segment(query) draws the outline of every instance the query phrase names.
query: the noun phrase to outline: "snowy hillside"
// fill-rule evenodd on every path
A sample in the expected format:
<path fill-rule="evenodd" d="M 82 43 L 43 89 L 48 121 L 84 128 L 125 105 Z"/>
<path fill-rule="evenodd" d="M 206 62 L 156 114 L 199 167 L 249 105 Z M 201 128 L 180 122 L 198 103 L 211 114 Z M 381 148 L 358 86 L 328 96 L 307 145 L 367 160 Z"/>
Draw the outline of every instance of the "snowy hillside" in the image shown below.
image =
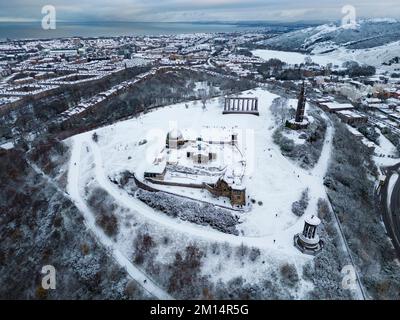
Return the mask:
<path fill-rule="evenodd" d="M 307 57 L 310 57 L 313 62 L 322 66 L 325 66 L 329 64 L 340 66 L 348 59 L 344 53 L 341 57 L 332 54 L 316 54 L 310 55 L 298 52 L 288 52 L 284 51 L 272 50 L 257 49 L 252 52 L 254 56 L 261 58 L 267 61 L 270 59 L 277 59 L 282 61 L 289 65 L 299 65 L 305 62 Z"/>
<path fill-rule="evenodd" d="M 340 47 L 328 53 L 320 54 L 317 53 L 307 54 L 296 52 L 286 52 L 274 50 L 266 50 L 260 49 L 252 51 L 253 55 L 261 58 L 266 61 L 270 59 L 278 59 L 286 63 L 291 65 L 304 63 L 307 57 L 310 57 L 313 62 L 322 66 L 330 64 L 341 67 L 346 61 L 355 61 L 361 64 L 370 65 L 376 67 L 378 71 L 382 72 L 386 71 L 390 73 L 400 71 L 400 41 L 381 46 L 365 49 L 348 49 Z"/>
<path fill-rule="evenodd" d="M 359 22 L 354 29 L 344 28 L 337 24 L 328 24 L 287 33 L 264 41 L 263 44 L 272 50 L 257 50 L 252 53 L 264 59 L 277 58 L 283 60 L 288 57 L 289 61 L 283 61 L 289 63 L 303 63 L 308 54 L 315 63 L 322 65 L 329 63 L 340 65 L 344 62 L 349 61 L 355 61 L 362 64 L 371 65 L 382 71 L 395 72 L 400 71 L 400 22 L 393 20 L 386 20 L 364 20 Z M 289 51 L 284 53 L 281 51 Z"/>
<path fill-rule="evenodd" d="M 338 23 L 327 24 L 315 27 L 308 28 L 288 33 L 263 41 L 264 45 L 271 49 L 289 51 L 298 51 L 320 53 L 327 52 L 342 47 L 349 49 L 365 49 L 380 46 L 392 42 L 400 40 L 400 34 L 398 31 L 400 28 L 400 22 L 393 20 L 363 20 L 358 22 L 355 29 L 343 27 Z"/>
<path fill-rule="evenodd" d="M 398 72 L 400 69 L 400 41 L 396 41 L 388 44 L 376 47 L 365 49 L 348 49 L 341 47 L 327 54 L 323 55 L 327 58 L 335 59 L 343 61 L 356 61 L 362 64 L 370 65 L 382 70 L 383 71 L 394 72 Z"/>

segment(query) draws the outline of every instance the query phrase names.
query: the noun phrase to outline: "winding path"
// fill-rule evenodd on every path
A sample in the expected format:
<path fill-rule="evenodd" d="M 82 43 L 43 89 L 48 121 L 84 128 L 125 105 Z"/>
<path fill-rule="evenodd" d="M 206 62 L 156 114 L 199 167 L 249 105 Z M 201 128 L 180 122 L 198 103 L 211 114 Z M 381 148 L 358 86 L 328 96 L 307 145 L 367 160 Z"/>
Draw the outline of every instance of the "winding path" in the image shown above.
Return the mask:
<path fill-rule="evenodd" d="M 80 192 L 79 183 L 81 171 L 80 168 L 81 153 L 83 144 L 81 139 L 74 139 L 74 147 L 73 145 L 68 174 L 68 183 L 67 190 L 69 194 L 78 208 L 83 214 L 86 226 L 93 232 L 103 246 L 107 248 L 120 266 L 126 269 L 127 273 L 143 287 L 147 291 L 156 298 L 163 300 L 172 300 L 173 298 L 156 284 L 142 271 L 131 263 L 129 259 L 119 250 L 117 246 L 109 237 L 105 235 L 101 228 L 97 226 L 94 215 L 89 208 L 86 203 L 82 198 Z M 98 170 L 98 165 L 96 162 L 96 173 Z"/>

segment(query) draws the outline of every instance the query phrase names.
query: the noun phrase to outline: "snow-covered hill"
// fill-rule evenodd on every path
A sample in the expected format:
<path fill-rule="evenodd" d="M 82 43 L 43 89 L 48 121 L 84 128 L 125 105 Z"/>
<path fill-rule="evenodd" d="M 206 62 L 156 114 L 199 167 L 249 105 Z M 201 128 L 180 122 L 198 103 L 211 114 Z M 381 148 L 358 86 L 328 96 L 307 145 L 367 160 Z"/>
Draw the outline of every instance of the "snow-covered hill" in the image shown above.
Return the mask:
<path fill-rule="evenodd" d="M 371 20 L 360 20 L 354 28 L 343 27 L 339 23 L 335 24 L 327 24 L 291 32 L 266 40 L 262 43 L 270 49 L 286 51 L 293 51 L 305 53 L 313 55 L 321 55 L 341 61 L 348 61 L 352 60 L 364 64 L 372 65 L 378 68 L 382 68 L 386 71 L 394 72 L 400 70 L 400 21 L 389 19 L 375 19 Z"/>
<path fill-rule="evenodd" d="M 398 72 L 400 69 L 400 41 L 396 41 L 380 46 L 371 48 L 354 50 L 341 47 L 323 56 L 335 58 L 339 60 L 348 60 L 356 61 L 360 63 L 374 66 L 378 69 L 385 71 L 394 72 Z"/>
<path fill-rule="evenodd" d="M 175 298 L 197 297 L 197 295 L 168 290 L 168 278 L 163 271 L 156 274 L 147 268 L 145 275 L 125 258 L 135 256 L 137 251 L 133 245 L 140 230 L 144 229 L 160 248 L 152 263 L 159 265 L 160 270 L 169 270 L 167 264 L 174 264 L 175 252 L 184 252 L 186 244 L 193 243 L 205 253 L 210 246 L 225 246 L 219 257 L 209 252 L 203 259 L 202 273 L 218 287 L 240 276 L 253 287 L 259 286 L 260 279 L 268 279 L 274 289 L 283 292 L 277 294 L 278 298 L 304 298 L 313 287 L 312 283 L 300 277 L 296 286 L 288 287 L 280 279 L 274 280 L 272 273 L 279 274 L 282 265 L 289 264 L 301 275 L 305 266 L 312 262 L 312 258 L 302 254 L 293 245 L 293 235 L 302 230 L 305 220 L 292 213 L 292 204 L 300 198 L 304 190 L 308 188 L 310 196 L 305 216 L 317 213 L 319 200 L 326 197 L 322 181 L 326 171 L 332 143 L 333 129 L 329 126 L 319 161 L 312 170 L 302 169 L 294 162 L 284 157 L 272 138 L 274 123 L 270 108 L 271 103 L 277 96 L 262 88 L 241 93 L 259 98 L 260 116 L 244 115 L 223 115 L 221 101 L 217 98 L 209 100 L 206 111 L 195 101 L 168 106 L 126 121 L 96 130 L 97 138 L 93 140 L 93 132 L 88 132 L 72 137 L 67 141 L 72 145 L 67 190 L 83 213 L 88 226 L 98 237 L 102 244 L 112 249 L 122 266 L 127 267 L 130 275 L 141 283 L 150 274 L 145 288 L 155 296 L 164 296 L 167 292 Z M 148 206 L 133 195 L 114 184 L 110 179 L 125 171 L 138 173 L 147 160 L 152 161 L 153 150 L 159 153 L 159 146 L 174 123 L 180 128 L 187 128 L 199 133 L 208 128 L 232 128 L 245 133 L 239 143 L 247 162 L 245 179 L 246 191 L 254 201 L 251 210 L 240 215 L 239 236 L 218 231 L 207 225 L 199 225 L 170 216 L 155 208 Z M 94 221 L 95 208 L 91 204 L 91 194 L 100 199 L 94 190 L 103 189 L 114 209 L 118 227 L 113 239 L 103 232 Z M 228 257 L 222 256 L 228 250 L 239 250 L 246 246 L 261 256 L 255 262 L 243 264 L 234 253 Z M 182 196 L 175 205 L 197 196 L 195 190 L 168 186 L 168 191 Z M 200 199 L 212 203 L 212 196 L 202 192 Z M 150 278 L 155 279 L 166 292 L 160 291 Z M 269 297 L 263 293 L 257 297 Z M 146 144 L 140 143 L 145 138 Z"/>
<path fill-rule="evenodd" d="M 287 33 L 264 41 L 263 43 L 272 49 L 288 51 L 301 51 L 311 53 L 324 53 L 342 47 L 349 49 L 365 49 L 380 46 L 392 42 L 400 40 L 400 22 L 396 20 L 392 20 L 382 19 L 378 20 L 360 20 L 354 28 L 343 27 L 338 23 L 334 23 L 321 25 Z"/>

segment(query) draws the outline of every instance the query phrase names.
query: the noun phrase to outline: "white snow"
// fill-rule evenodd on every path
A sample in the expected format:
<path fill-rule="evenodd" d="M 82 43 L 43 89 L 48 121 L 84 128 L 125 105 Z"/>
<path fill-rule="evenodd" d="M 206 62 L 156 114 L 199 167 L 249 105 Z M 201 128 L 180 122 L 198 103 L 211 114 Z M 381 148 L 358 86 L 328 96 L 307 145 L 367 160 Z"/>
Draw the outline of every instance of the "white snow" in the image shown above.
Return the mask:
<path fill-rule="evenodd" d="M 400 40 L 395 42 L 389 43 L 384 45 L 372 48 L 362 49 L 352 49 L 352 50 L 341 47 L 329 53 L 323 55 L 324 57 L 334 59 L 345 62 L 346 61 L 355 61 L 361 64 L 371 65 L 376 67 L 384 71 L 394 71 L 395 68 L 399 68 L 399 64 L 394 64 L 391 66 L 385 66 L 381 65 L 385 62 L 388 62 L 395 57 L 399 57 L 400 47 Z"/>
<path fill-rule="evenodd" d="M 374 66 L 381 72 L 387 71 L 392 72 L 400 68 L 399 64 L 394 64 L 390 66 L 384 66 L 383 63 L 388 62 L 392 59 L 399 56 L 400 46 L 400 40 L 377 47 L 364 49 L 347 49 L 343 47 L 340 47 L 328 53 L 322 54 L 318 54 L 316 49 L 313 54 L 306 54 L 295 52 L 289 52 L 274 50 L 267 50 L 261 49 L 252 51 L 253 55 L 261 58 L 265 60 L 273 59 L 278 59 L 286 63 L 291 65 L 304 63 L 307 56 L 310 57 L 313 62 L 323 66 L 325 66 L 330 63 L 335 66 L 342 66 L 345 61 L 355 61 L 360 64 L 364 64 Z"/>

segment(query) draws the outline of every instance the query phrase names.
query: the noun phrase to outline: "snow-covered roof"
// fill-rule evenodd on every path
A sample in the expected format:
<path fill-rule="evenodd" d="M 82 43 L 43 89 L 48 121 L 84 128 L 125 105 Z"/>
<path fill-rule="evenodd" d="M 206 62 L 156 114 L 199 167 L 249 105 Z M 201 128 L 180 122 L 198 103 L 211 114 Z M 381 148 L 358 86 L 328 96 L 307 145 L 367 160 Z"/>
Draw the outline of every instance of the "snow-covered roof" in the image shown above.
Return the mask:
<path fill-rule="evenodd" d="M 309 216 L 305 218 L 305 222 L 308 224 L 315 226 L 317 226 L 321 224 L 321 221 L 317 216 L 313 215 L 311 216 Z"/>
<path fill-rule="evenodd" d="M 12 142 L 9 142 L 5 143 L 1 145 L 0 144 L 0 148 L 5 150 L 9 150 L 14 148 L 14 144 Z"/>
<path fill-rule="evenodd" d="M 205 127 L 199 132 L 195 132 L 190 129 L 182 129 L 182 133 L 185 139 L 185 140 L 194 141 L 198 140 L 200 137 L 202 141 L 209 142 L 213 142 L 232 141 L 232 135 L 237 135 L 237 131 L 233 128 L 221 127 Z"/>
<path fill-rule="evenodd" d="M 337 113 L 347 117 L 358 118 L 364 118 L 364 116 L 358 114 L 352 111 L 348 110 L 340 110 L 342 111 L 338 111 Z"/>
<path fill-rule="evenodd" d="M 378 98 L 369 98 L 365 99 L 366 102 L 370 104 L 378 104 L 382 103 L 382 100 Z"/>
<path fill-rule="evenodd" d="M 166 160 L 159 162 L 156 161 L 149 165 L 148 166 L 145 171 L 146 173 L 161 174 L 163 173 L 166 168 Z"/>
<path fill-rule="evenodd" d="M 337 109 L 352 109 L 355 107 L 352 104 L 348 103 L 329 102 L 328 102 L 327 103 L 323 103 L 323 105 L 332 110 Z"/>
<path fill-rule="evenodd" d="M 181 131 L 178 129 L 175 129 L 171 130 L 168 134 L 168 139 L 172 140 L 176 140 L 183 139 L 183 135 Z"/>
<path fill-rule="evenodd" d="M 223 177 L 224 181 L 228 183 L 232 189 L 239 190 L 244 190 L 246 189 L 242 182 L 245 166 L 240 167 L 239 168 L 237 164 L 236 165 L 227 167 L 227 168 Z"/>
<path fill-rule="evenodd" d="M 208 156 L 208 155 L 210 151 L 210 147 L 208 144 L 201 141 L 198 141 L 198 142 L 191 144 L 187 149 L 188 152 L 191 152 L 196 155 L 204 155 Z"/>

